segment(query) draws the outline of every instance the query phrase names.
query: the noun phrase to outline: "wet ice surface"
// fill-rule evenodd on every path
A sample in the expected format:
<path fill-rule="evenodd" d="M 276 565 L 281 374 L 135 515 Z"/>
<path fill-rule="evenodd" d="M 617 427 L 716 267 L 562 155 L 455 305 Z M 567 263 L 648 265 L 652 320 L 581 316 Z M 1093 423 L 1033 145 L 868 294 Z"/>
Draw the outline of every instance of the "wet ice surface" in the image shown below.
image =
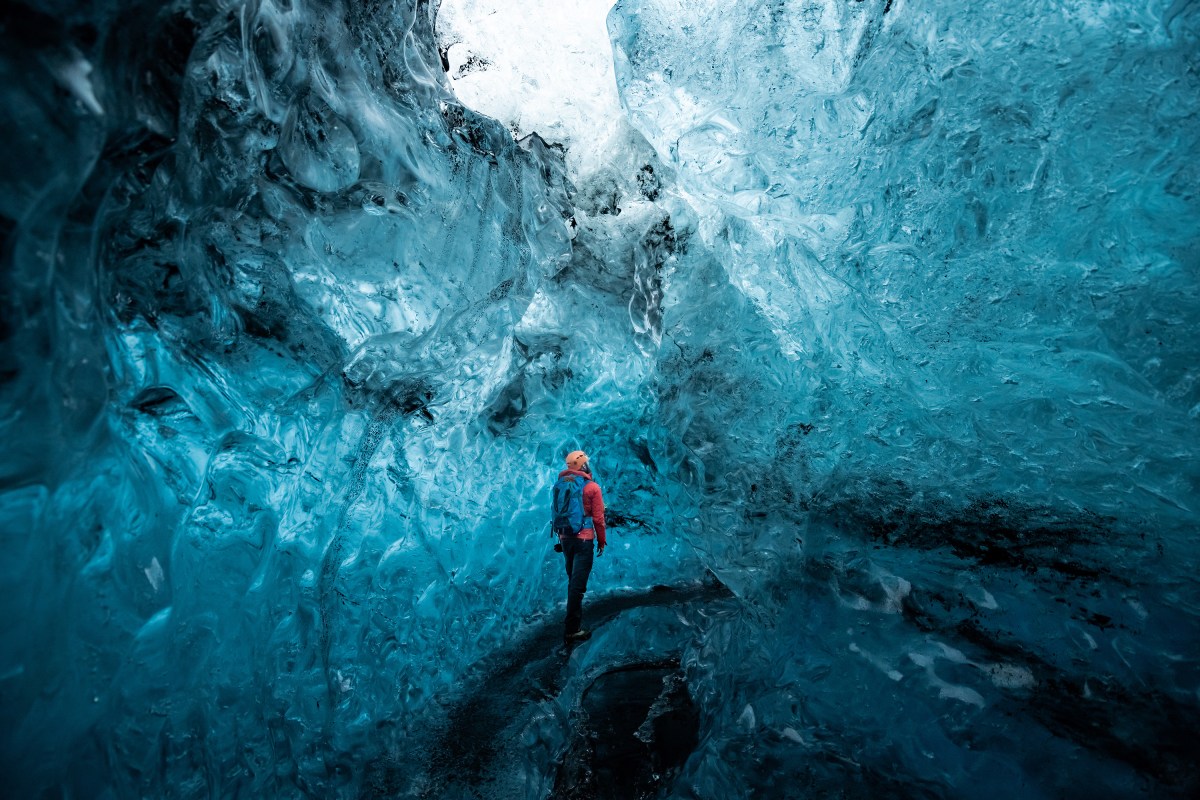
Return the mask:
<path fill-rule="evenodd" d="M 4 779 L 15 796 L 597 797 L 617 785 L 635 796 L 1190 796 L 1200 781 L 1188 744 L 1200 718 L 1195 528 L 1200 387 L 1197 377 L 1197 7 L 1195 3 L 675 2 L 619 2 L 607 17 L 611 51 L 621 112 L 607 111 L 585 147 L 586 102 L 543 137 L 486 117 L 455 97 L 428 4 L 266 1 L 153 7 L 12 3 L 3 13 L 0 83 L 6 107 L 0 210 L 4 262 L 0 516 L 4 550 L 0 693 Z M 545 496 L 565 451 L 587 448 L 610 503 L 611 545 L 592 577 L 592 641 L 561 650 L 562 565 L 550 550 Z M 665 750 L 652 730 L 675 718 L 688 753 Z M 569 73 L 533 77 L 569 97 Z"/>

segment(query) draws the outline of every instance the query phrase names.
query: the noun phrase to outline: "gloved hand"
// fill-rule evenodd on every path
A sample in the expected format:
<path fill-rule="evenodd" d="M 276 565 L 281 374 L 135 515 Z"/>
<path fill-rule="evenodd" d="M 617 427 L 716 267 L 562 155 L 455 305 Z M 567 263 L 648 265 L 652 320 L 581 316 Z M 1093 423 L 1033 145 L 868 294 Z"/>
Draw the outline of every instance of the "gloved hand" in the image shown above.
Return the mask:
<path fill-rule="evenodd" d="M 603 556 L 604 552 L 606 548 L 606 545 L 599 545 L 598 547 L 597 556 Z"/>

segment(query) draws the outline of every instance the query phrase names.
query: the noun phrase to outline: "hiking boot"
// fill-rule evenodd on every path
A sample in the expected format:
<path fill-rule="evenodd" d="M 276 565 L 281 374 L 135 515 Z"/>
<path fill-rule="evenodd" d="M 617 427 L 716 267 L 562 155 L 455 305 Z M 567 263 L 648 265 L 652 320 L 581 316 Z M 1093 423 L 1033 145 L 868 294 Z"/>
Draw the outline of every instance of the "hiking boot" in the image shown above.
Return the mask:
<path fill-rule="evenodd" d="M 566 634 L 565 638 L 567 641 L 578 642 L 584 641 L 591 638 L 592 633 L 584 628 L 573 633 Z"/>

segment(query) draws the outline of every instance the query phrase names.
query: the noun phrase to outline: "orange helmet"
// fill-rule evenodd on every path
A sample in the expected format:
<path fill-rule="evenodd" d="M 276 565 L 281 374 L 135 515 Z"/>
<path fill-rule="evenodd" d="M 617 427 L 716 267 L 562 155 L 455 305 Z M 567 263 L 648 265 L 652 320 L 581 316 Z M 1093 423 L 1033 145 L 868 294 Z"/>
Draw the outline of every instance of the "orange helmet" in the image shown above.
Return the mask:
<path fill-rule="evenodd" d="M 578 471 L 582 471 L 588 463 L 588 457 L 586 453 L 580 450 L 569 453 L 566 457 L 566 464 L 569 469 Z"/>

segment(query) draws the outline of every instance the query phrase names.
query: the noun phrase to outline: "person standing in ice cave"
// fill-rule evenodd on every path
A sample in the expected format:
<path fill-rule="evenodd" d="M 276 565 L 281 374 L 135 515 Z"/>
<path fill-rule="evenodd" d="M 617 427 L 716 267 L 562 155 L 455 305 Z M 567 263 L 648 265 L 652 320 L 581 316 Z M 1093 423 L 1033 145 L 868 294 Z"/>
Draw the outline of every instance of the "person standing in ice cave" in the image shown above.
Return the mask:
<path fill-rule="evenodd" d="M 593 479 L 588 456 L 583 451 L 577 450 L 566 455 L 566 468 L 560 472 L 552 490 L 552 534 L 560 538 L 555 550 L 563 553 L 568 581 L 567 605 L 565 623 L 565 638 L 569 643 L 590 639 L 591 632 L 582 627 L 582 603 L 593 564 L 593 552 L 602 556 L 606 547 L 606 537 L 603 495 L 599 484 Z"/>

